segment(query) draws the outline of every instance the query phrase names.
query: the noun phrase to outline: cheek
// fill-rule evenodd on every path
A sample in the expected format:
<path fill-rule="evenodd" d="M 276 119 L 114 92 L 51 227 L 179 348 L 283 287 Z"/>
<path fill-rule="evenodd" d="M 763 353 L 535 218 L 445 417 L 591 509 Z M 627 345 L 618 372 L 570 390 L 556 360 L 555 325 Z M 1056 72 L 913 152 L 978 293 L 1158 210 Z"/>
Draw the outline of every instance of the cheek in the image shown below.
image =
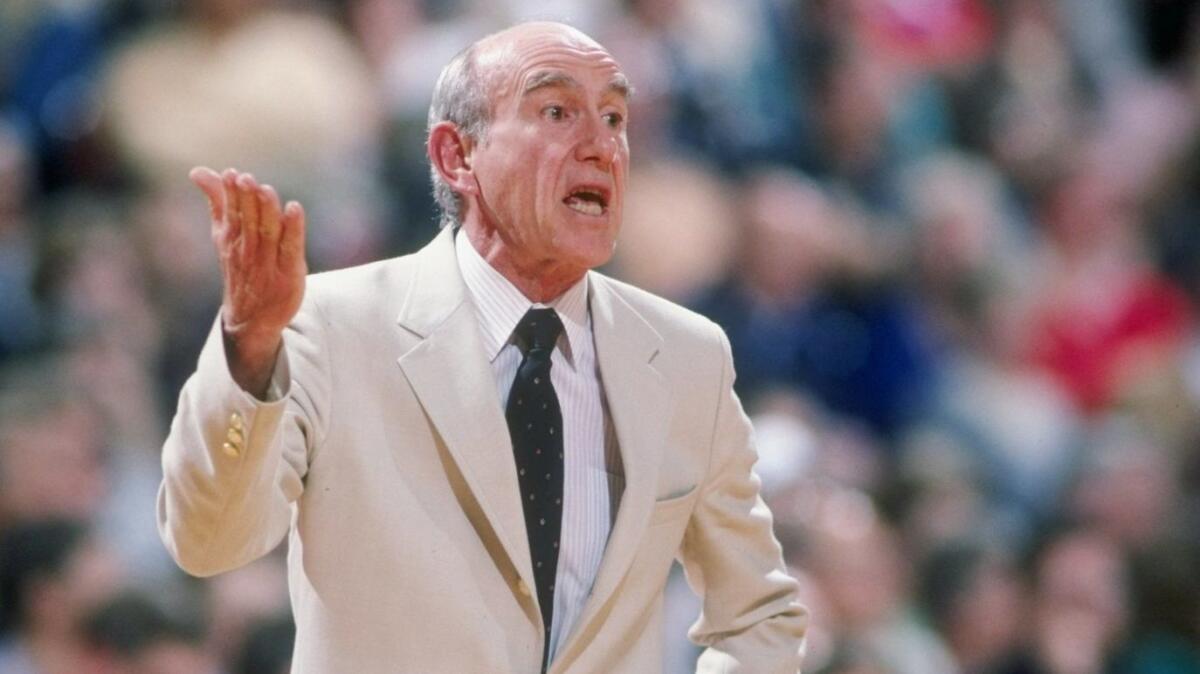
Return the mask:
<path fill-rule="evenodd" d="M 557 208 L 560 204 L 556 177 L 553 172 L 539 170 L 536 180 L 532 181 L 531 186 L 533 193 L 531 197 L 534 201 L 534 206 L 540 216 L 539 223 L 548 229 L 553 227 L 553 214 L 557 212 Z"/>
<path fill-rule="evenodd" d="M 535 160 L 528 163 L 521 174 L 522 180 L 526 182 L 527 188 L 533 191 L 533 197 L 540 208 L 549 211 L 556 208 L 561 202 L 561 193 L 562 162 L 558 157 L 549 153 L 544 153 L 540 160 Z"/>
<path fill-rule="evenodd" d="M 613 170 L 615 176 L 623 182 L 628 172 L 630 163 L 630 152 L 626 141 L 623 138 L 614 161 Z"/>
<path fill-rule="evenodd" d="M 613 177 L 615 201 L 612 205 L 616 207 L 619 215 L 623 210 L 623 205 L 628 176 L 628 162 L 624 162 L 614 167 Z"/>

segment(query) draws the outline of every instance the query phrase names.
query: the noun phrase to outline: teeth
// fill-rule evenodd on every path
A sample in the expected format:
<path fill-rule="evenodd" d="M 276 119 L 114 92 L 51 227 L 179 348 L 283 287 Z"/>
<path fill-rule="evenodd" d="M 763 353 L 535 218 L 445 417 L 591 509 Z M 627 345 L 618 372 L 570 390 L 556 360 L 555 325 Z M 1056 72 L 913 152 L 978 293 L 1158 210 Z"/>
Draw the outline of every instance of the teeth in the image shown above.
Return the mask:
<path fill-rule="evenodd" d="M 578 212 L 588 215 L 597 216 L 603 214 L 603 208 L 599 203 L 592 201 L 581 199 L 572 195 L 565 202 L 568 207 Z"/>

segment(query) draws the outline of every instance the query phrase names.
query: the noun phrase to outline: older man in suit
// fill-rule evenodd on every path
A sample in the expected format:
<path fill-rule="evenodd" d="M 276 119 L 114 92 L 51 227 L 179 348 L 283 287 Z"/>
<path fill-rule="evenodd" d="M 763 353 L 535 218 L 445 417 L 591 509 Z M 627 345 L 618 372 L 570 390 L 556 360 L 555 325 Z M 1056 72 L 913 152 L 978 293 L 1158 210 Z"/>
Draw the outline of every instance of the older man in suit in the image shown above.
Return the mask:
<path fill-rule="evenodd" d="M 417 254 L 308 277 L 303 254 L 304 210 L 246 174 L 196 169 L 191 176 L 208 196 L 225 285 L 222 311 L 182 396 L 164 451 L 158 522 L 165 543 L 182 567 L 198 576 L 219 573 L 264 555 L 289 534 L 289 579 L 297 628 L 295 673 L 651 672 L 660 670 L 662 594 L 672 559 L 679 558 L 705 605 L 689 636 L 707 647 L 698 665 L 705 672 L 795 673 L 799 667 L 806 619 L 759 495 L 750 425 L 732 391 L 733 374 L 728 342 L 715 324 L 670 303 L 589 270 L 610 259 L 618 230 L 629 156 L 625 130 L 629 86 L 619 66 L 597 42 L 564 24 L 529 22 L 488 37 L 470 47 L 444 68 L 431 105 L 428 149 L 437 196 L 444 212 L 442 233 Z"/>

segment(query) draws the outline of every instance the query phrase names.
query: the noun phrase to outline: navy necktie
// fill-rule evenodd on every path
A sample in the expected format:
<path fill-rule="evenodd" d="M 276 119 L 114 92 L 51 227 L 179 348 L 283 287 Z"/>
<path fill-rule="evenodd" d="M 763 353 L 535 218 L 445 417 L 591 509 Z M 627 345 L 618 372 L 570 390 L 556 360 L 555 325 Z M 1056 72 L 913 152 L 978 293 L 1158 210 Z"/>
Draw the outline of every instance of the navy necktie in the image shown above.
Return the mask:
<path fill-rule="evenodd" d="M 553 612 L 555 580 L 560 541 L 563 495 L 563 425 L 561 409 L 550 377 L 552 353 L 563 326 L 554 310 L 531 308 L 513 331 L 524 354 L 508 397 L 506 417 L 512 441 L 538 598 L 545 627 L 543 672 L 548 664 L 550 632 Z"/>

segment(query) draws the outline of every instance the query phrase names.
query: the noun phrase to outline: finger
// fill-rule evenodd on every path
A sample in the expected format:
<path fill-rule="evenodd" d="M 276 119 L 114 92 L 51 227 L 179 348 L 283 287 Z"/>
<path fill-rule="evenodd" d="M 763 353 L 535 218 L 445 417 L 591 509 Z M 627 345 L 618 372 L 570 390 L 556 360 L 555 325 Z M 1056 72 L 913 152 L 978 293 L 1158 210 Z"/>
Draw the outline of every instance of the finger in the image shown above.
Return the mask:
<path fill-rule="evenodd" d="M 238 178 L 236 182 L 238 197 L 238 210 L 241 218 L 244 246 L 244 254 L 251 259 L 257 256 L 265 244 L 259 214 L 257 194 L 257 185 L 250 173 L 243 173 Z"/>
<path fill-rule="evenodd" d="M 278 247 L 281 228 L 281 211 L 277 193 L 270 185 L 262 185 L 257 192 L 258 205 L 262 227 L 262 247 L 275 249 Z"/>
<path fill-rule="evenodd" d="M 279 242 L 280 230 L 280 211 L 277 196 L 274 189 L 268 185 L 259 186 L 256 194 L 262 233 L 262 246 L 264 251 L 276 251 Z"/>
<path fill-rule="evenodd" d="M 279 264 L 282 269 L 288 269 L 304 264 L 306 219 L 303 207 L 297 201 L 290 201 L 283 212 L 282 232 L 279 250 Z"/>
<path fill-rule="evenodd" d="M 236 170 L 229 168 L 222 173 L 222 184 L 224 193 L 225 213 L 225 218 L 227 225 L 226 237 L 228 241 L 239 241 L 241 250 L 244 254 L 245 244 L 240 211 L 237 206 L 238 202 L 238 193 L 236 185 L 236 181 L 238 174 Z"/>
<path fill-rule="evenodd" d="M 209 203 L 210 213 L 214 228 L 218 226 L 224 215 L 224 195 L 222 187 L 221 176 L 211 169 L 197 166 L 189 172 L 189 179 L 203 191 Z"/>

